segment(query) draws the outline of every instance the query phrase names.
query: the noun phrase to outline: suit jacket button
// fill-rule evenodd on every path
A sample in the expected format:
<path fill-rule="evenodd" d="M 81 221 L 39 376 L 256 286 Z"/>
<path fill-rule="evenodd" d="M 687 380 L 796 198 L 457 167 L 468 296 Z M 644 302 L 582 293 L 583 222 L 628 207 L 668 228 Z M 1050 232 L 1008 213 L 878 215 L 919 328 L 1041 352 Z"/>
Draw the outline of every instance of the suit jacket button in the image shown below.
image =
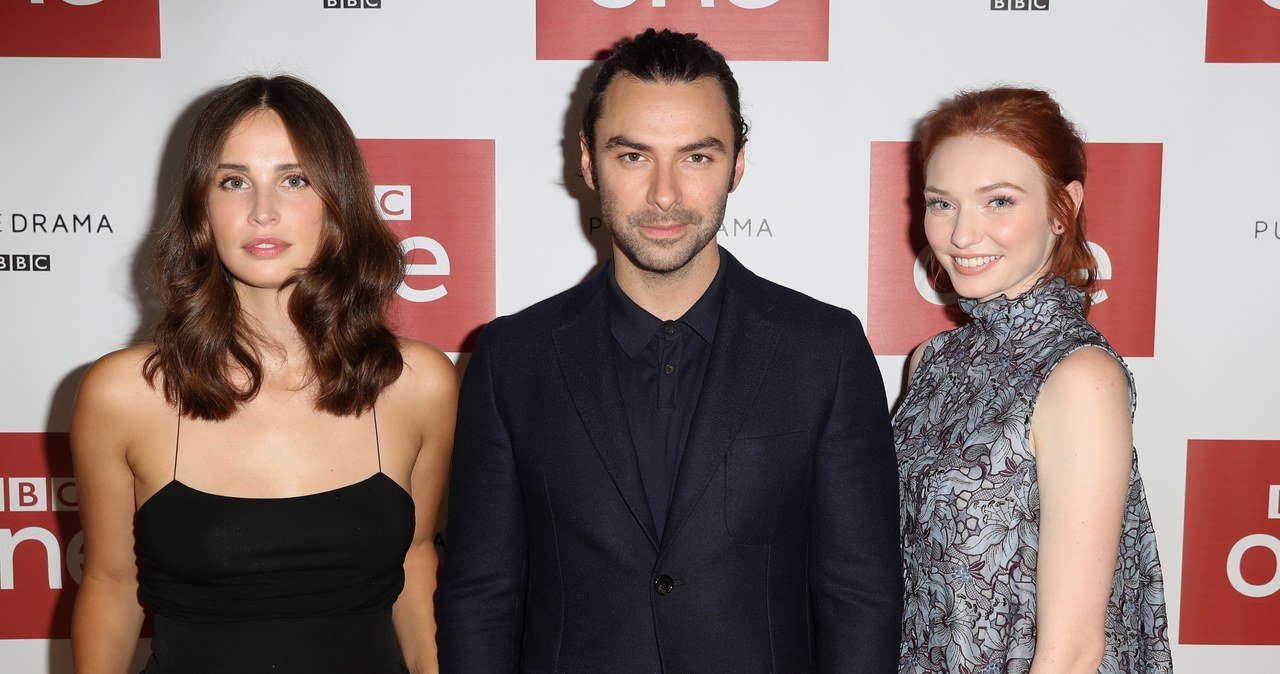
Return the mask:
<path fill-rule="evenodd" d="M 664 596 L 669 594 L 674 589 L 674 581 L 669 575 L 660 575 L 654 582 L 654 586 L 657 593 Z"/>

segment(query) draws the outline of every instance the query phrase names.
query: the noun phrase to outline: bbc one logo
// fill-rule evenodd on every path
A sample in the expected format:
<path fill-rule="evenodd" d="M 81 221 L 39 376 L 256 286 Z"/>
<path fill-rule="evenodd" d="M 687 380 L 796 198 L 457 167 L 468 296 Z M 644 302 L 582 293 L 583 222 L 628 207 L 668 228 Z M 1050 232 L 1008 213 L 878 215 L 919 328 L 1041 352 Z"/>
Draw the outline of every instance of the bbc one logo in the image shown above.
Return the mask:
<path fill-rule="evenodd" d="M 0 11 L 0 57 L 81 57 L 160 58 L 159 0 L 8 0 Z"/>
<path fill-rule="evenodd" d="M 1208 0 L 1206 26 L 1205 63 L 1280 63 L 1280 0 Z"/>
<path fill-rule="evenodd" d="M 590 0 L 597 6 L 609 9 L 622 9 L 638 5 L 643 6 L 647 4 L 653 8 L 665 8 L 668 0 Z M 763 9 L 777 4 L 782 0 L 720 0 L 721 5 L 730 5 L 743 9 Z M 716 8 L 716 0 L 692 0 L 689 4 L 697 3 L 702 8 Z M 680 0 L 672 0 L 674 5 Z"/>
<path fill-rule="evenodd" d="M 677 26 L 682 32 L 695 32 L 731 60 L 785 61 L 828 61 L 829 29 L 829 0 L 536 0 L 536 59 L 541 60 L 590 60 L 599 58 L 620 40 L 638 33 L 651 26 Z"/>
<path fill-rule="evenodd" d="M 79 495 L 71 464 L 68 433 L 0 433 L 0 607 L 0 639 L 33 639 L 66 638 L 70 632 L 70 607 L 83 576 L 84 541 L 79 518 Z"/>
<path fill-rule="evenodd" d="M 410 282 L 423 277 L 448 277 L 451 272 L 451 262 L 448 252 L 440 242 L 430 236 L 412 235 L 401 240 L 401 252 L 408 260 L 417 257 L 416 251 L 424 251 L 430 256 L 428 261 L 406 263 L 405 277 L 396 293 L 407 302 L 422 303 L 440 300 L 448 294 L 448 289 L 443 279 L 438 281 L 432 280 L 420 286 Z M 375 195 L 383 218 L 388 221 L 412 221 L 412 185 L 375 185 Z"/>
<path fill-rule="evenodd" d="M 1089 217 L 1088 244 L 1098 263 L 1099 288 L 1094 292 L 1090 317 L 1121 356 L 1154 356 L 1155 303 L 1162 154 L 1162 145 L 1145 143 L 1090 143 L 1086 198 Z M 874 352 L 880 355 L 906 355 L 927 338 L 962 322 L 955 293 L 940 293 L 933 285 L 927 270 L 931 254 L 923 232 L 923 174 L 916 157 L 917 144 L 907 141 L 872 142 L 871 157 L 869 286 L 867 332 Z"/>
<path fill-rule="evenodd" d="M 78 584 L 83 577 L 83 533 L 76 533 L 69 542 L 64 556 L 59 539 L 50 528 L 38 526 L 25 526 L 20 528 L 0 527 L 0 591 L 16 589 L 15 564 L 18 548 L 24 544 L 36 545 L 43 548 L 48 589 L 60 589 L 64 586 L 61 570 L 64 559 L 69 576 Z M 79 510 L 78 493 L 75 479 L 70 477 L 0 477 L 0 491 L 4 492 L 0 504 L 0 513 L 30 513 L 73 512 Z"/>
<path fill-rule="evenodd" d="M 494 317 L 496 304 L 494 245 L 495 220 L 494 147 L 493 140 L 420 140 L 365 139 L 360 142 L 374 185 L 375 197 L 382 216 L 398 237 L 405 262 L 405 275 L 389 314 L 398 333 L 430 343 L 447 352 L 470 351 L 479 328 Z"/>
<path fill-rule="evenodd" d="M 1280 440 L 1192 440 L 1188 442 L 1184 531 L 1180 643 L 1189 644 L 1280 645 L 1280 483 Z"/>
<path fill-rule="evenodd" d="M 323 7 L 326 9 L 381 9 L 382 5 L 382 0 L 323 0 Z"/>

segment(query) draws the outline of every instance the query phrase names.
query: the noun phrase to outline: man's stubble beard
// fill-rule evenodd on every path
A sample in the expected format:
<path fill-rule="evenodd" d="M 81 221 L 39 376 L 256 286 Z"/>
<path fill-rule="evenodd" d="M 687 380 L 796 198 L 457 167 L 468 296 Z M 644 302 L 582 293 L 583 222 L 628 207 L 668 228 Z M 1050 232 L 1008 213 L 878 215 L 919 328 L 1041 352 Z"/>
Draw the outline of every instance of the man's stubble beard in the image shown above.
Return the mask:
<path fill-rule="evenodd" d="M 619 227 L 615 219 L 614 199 L 607 190 L 600 190 L 602 220 L 605 227 L 611 234 L 614 244 L 636 268 L 649 273 L 664 275 L 684 270 L 698 254 L 714 241 L 722 225 L 727 203 L 728 191 L 714 205 L 708 217 L 697 211 L 677 206 L 668 211 L 649 210 L 625 214 L 625 224 Z M 639 231 L 640 227 L 660 222 L 672 222 L 687 225 L 692 236 L 669 242 L 647 239 Z M 705 226 L 709 220 L 715 226 Z"/>

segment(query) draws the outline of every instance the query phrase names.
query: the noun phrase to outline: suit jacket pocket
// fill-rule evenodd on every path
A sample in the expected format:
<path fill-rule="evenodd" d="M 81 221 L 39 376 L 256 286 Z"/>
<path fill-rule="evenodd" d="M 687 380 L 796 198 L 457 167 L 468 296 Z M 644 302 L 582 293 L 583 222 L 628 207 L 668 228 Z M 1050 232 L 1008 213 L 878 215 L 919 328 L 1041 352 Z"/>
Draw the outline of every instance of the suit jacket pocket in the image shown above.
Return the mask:
<path fill-rule="evenodd" d="M 736 439 L 726 455 L 725 513 L 729 536 L 737 542 L 748 544 L 767 544 L 797 532 L 804 524 L 801 519 L 808 499 L 810 461 L 810 449 L 807 430 L 778 435 Z"/>

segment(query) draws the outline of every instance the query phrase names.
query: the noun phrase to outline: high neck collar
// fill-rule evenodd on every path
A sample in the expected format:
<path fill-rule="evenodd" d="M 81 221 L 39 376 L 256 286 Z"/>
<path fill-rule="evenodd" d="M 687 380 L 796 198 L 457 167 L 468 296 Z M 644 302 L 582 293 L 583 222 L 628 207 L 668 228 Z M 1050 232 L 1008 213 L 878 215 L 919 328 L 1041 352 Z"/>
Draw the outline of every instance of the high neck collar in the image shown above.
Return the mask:
<path fill-rule="evenodd" d="M 1067 283 L 1065 279 L 1058 275 L 1048 280 L 1041 282 L 1031 289 L 1013 298 L 1000 295 L 985 301 L 963 297 L 959 298 L 959 307 L 976 322 L 993 322 L 1033 308 L 1036 313 L 1042 314 L 1055 312 L 1060 309 L 1066 309 L 1081 314 L 1084 307 L 1084 295 L 1083 290 Z"/>

